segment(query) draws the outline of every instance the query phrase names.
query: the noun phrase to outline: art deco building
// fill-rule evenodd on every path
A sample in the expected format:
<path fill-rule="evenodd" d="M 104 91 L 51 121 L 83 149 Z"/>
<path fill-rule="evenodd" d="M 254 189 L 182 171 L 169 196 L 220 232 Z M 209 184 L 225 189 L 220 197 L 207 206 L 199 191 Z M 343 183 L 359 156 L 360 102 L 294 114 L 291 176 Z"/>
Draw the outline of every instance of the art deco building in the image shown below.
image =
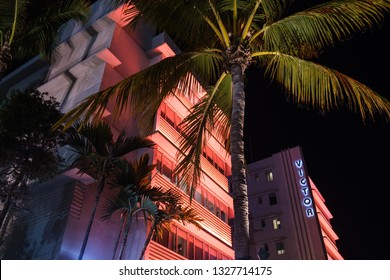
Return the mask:
<path fill-rule="evenodd" d="M 306 260 L 343 259 L 336 246 L 337 235 L 332 228 L 330 221 L 333 217 L 326 205 L 323 197 L 308 174 L 301 147 L 295 147 L 275 154 L 268 158 L 252 163 L 248 165 L 248 186 L 252 250 L 251 254 L 255 258 L 275 260 L 283 259 Z"/>
<path fill-rule="evenodd" d="M 44 63 L 36 57 L 4 78 L 1 82 L 2 89 L 26 88 L 31 82 L 39 86 L 40 92 L 47 92 L 61 104 L 60 108 L 62 112 L 67 112 L 86 97 L 156 63 L 169 56 L 175 55 L 179 50 L 165 33 L 155 34 L 154 29 L 145 25 L 134 30 L 127 28 L 124 21 L 122 8 L 112 9 L 103 7 L 104 1 L 97 1 L 93 6 L 93 15 L 86 25 L 69 24 L 63 28 L 62 41 L 50 64 Z M 80 176 L 74 168 L 43 184 L 32 187 L 33 198 L 30 205 L 31 213 L 18 227 L 29 234 L 18 240 L 21 254 L 14 258 L 47 259 L 77 259 L 80 250 L 96 192 L 96 180 L 86 175 Z M 202 167 L 205 173 L 197 189 L 192 205 L 203 219 L 200 230 L 193 226 L 173 222 L 171 232 L 167 231 L 162 236 L 151 241 L 143 259 L 233 259 L 231 231 L 228 220 L 233 218 L 232 199 L 228 192 L 227 175 L 230 175 L 230 157 L 221 144 L 221 141 L 210 134 L 202 158 Z M 188 206 L 190 197 L 179 188 L 172 172 L 177 162 L 180 131 L 178 124 L 188 114 L 193 102 L 202 97 L 202 91 L 194 92 L 190 95 L 178 88 L 176 96 L 169 98 L 163 102 L 155 119 L 153 132 L 148 137 L 158 144 L 153 150 L 147 149 L 131 155 L 133 159 L 145 153 L 150 153 L 151 162 L 157 166 L 153 174 L 152 185 L 180 192 Z M 112 259 L 114 244 L 120 229 L 119 217 L 114 217 L 106 222 L 101 219 L 104 200 L 112 194 L 107 187 L 100 201 L 83 259 Z M 138 259 L 148 231 L 148 226 L 139 221 L 132 229 L 128 238 L 125 259 Z M 128 136 L 140 134 L 140 129 L 135 123 L 130 110 L 121 115 L 120 120 L 112 118 L 109 106 L 104 119 L 110 124 L 115 136 L 124 128 Z M 64 149 L 64 157 L 69 158 L 70 152 Z"/>
<path fill-rule="evenodd" d="M 146 25 L 139 25 L 136 30 L 126 27 L 121 8 L 114 9 L 103 5 L 104 0 L 94 2 L 92 16 L 85 25 L 67 24 L 63 29 L 60 46 L 51 63 L 46 63 L 36 57 L 0 80 L 0 93 L 4 94 L 15 89 L 24 89 L 33 84 L 42 92 L 47 92 L 58 100 L 61 112 L 68 112 L 85 98 L 122 80 L 180 51 L 166 33 L 156 34 L 154 28 Z M 338 239 L 329 222 L 332 217 L 325 205 L 322 196 L 308 176 L 300 148 L 293 148 L 248 166 L 248 179 L 251 221 L 252 256 L 256 259 L 259 255 L 271 259 L 342 259 L 334 243 Z M 79 254 L 96 192 L 96 183 L 93 177 L 78 174 L 76 169 L 70 169 L 47 182 L 33 186 L 30 213 L 16 224 L 18 230 L 12 240 L 7 258 L 25 259 L 77 259 Z M 154 238 L 148 247 L 143 259 L 234 259 L 230 226 L 227 222 L 234 217 L 232 199 L 228 190 L 228 177 L 230 173 L 230 157 L 222 146 L 222 139 L 217 139 L 211 132 L 201 160 L 204 173 L 191 204 L 203 219 L 200 230 L 193 226 L 173 222 L 170 232 L 166 230 L 161 238 Z M 153 150 L 145 149 L 131 155 L 131 160 L 145 153 L 149 153 L 152 163 L 157 165 L 152 177 L 152 185 L 180 192 L 188 206 L 190 197 L 177 186 L 177 181 L 172 172 L 177 162 L 180 131 L 179 123 L 188 114 L 191 107 L 203 94 L 201 90 L 190 94 L 179 87 L 176 95 L 165 100 L 160 107 L 154 122 L 153 132 L 149 136 L 157 145 Z M 83 259 L 110 259 L 119 257 L 112 252 L 120 229 L 119 216 L 114 216 L 107 221 L 101 219 L 104 201 L 113 193 L 107 187 L 100 201 Z M 129 136 L 138 135 L 142 132 L 133 118 L 131 109 L 122 114 L 119 120 L 112 117 L 111 107 L 107 107 L 104 120 L 110 124 L 116 136 L 123 128 Z M 141 221 L 132 228 L 128 238 L 125 259 L 138 259 L 149 229 L 147 224 Z M 72 154 L 64 148 L 63 156 L 68 159 Z"/>

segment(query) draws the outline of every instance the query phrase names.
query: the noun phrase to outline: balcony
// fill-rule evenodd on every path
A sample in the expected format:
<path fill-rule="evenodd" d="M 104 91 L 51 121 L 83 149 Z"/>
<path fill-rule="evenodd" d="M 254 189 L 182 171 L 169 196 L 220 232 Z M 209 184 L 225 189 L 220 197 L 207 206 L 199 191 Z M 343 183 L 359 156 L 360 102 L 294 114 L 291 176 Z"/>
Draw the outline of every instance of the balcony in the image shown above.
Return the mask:
<path fill-rule="evenodd" d="M 145 254 L 145 259 L 150 260 L 186 260 L 186 258 L 161 245 L 156 242 L 152 240 L 151 240 L 148 246 L 148 248 Z"/>

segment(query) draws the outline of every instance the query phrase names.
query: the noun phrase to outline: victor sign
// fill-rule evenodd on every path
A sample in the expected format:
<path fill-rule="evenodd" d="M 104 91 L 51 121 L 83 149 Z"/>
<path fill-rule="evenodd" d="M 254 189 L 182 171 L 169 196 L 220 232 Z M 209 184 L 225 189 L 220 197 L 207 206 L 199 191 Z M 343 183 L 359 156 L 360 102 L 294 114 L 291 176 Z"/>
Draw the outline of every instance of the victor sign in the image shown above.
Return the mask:
<path fill-rule="evenodd" d="M 307 217 L 311 217 L 315 215 L 315 213 L 313 207 L 313 201 L 311 197 L 310 192 L 308 181 L 305 175 L 305 173 L 303 167 L 303 162 L 300 158 L 299 160 L 295 160 L 295 165 L 299 179 L 299 184 L 302 195 L 302 204 L 305 211 L 305 213 Z"/>

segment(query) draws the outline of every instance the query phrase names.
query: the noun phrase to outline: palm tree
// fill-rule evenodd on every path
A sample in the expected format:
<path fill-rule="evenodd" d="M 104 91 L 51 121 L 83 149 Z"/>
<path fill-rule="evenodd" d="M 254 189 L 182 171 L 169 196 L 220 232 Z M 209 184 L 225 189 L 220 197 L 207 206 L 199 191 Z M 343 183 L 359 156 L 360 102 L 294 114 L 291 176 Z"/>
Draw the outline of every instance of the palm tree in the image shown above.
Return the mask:
<path fill-rule="evenodd" d="M 173 203 L 169 203 L 165 202 L 161 209 L 160 207 L 157 214 L 154 219 L 150 230 L 146 239 L 141 253 L 139 259 L 142 260 L 153 235 L 156 234 L 161 236 L 164 229 L 170 230 L 170 225 L 173 220 L 180 221 L 184 226 L 187 222 L 194 225 L 199 229 L 201 228 L 200 223 L 203 219 L 199 217 L 197 213 L 194 209 L 189 206 L 184 206 L 178 201 Z"/>
<path fill-rule="evenodd" d="M 119 191 L 111 198 L 107 199 L 106 203 L 105 212 L 102 218 L 107 219 L 111 217 L 114 213 L 120 212 L 122 221 L 119 234 L 114 248 L 113 259 L 115 257 L 120 237 L 122 237 L 122 241 L 119 253 L 119 259 L 123 258 L 124 251 L 133 216 L 141 211 L 147 214 L 148 219 L 152 221 L 152 227 L 146 239 L 141 255 L 141 259 L 145 251 L 155 229 L 159 230 L 163 227 L 168 228 L 171 221 L 176 220 L 184 224 L 188 222 L 200 227 L 199 222 L 203 220 L 201 219 L 193 208 L 182 206 L 181 195 L 170 190 L 165 190 L 159 187 L 151 186 L 152 172 L 156 165 L 149 165 L 149 154 L 144 154 L 139 160 L 132 162 L 124 160 L 118 165 L 118 169 L 112 180 L 112 186 Z"/>
<path fill-rule="evenodd" d="M 116 140 L 114 140 L 110 126 L 103 122 L 82 124 L 78 122 L 68 130 L 68 138 L 66 142 L 77 157 L 73 161 L 72 166 L 79 168 L 79 173 L 82 174 L 86 173 L 97 179 L 97 190 L 95 200 L 80 252 L 79 259 L 82 259 L 84 254 L 101 194 L 107 181 L 116 170 L 123 157 L 133 151 L 143 148 L 150 148 L 154 146 L 154 142 L 146 138 L 136 136 L 130 137 L 126 137 L 125 130 L 120 133 Z"/>
<path fill-rule="evenodd" d="M 59 0 L 51 1 L 37 0 L 39 1 L 16 0 L 2 0 L 0 4 L 0 77 L 9 67 L 13 59 L 19 61 L 35 55 L 39 54 L 48 59 L 58 36 L 59 27 L 70 20 L 79 21 L 86 21 L 89 10 L 89 1 L 85 0 L 73 0 L 65 1 Z"/>
<path fill-rule="evenodd" d="M 120 246 L 118 255 L 118 259 L 123 259 L 127 242 L 128 237 L 134 216 L 141 212 L 141 213 L 145 214 L 145 223 L 147 218 L 148 219 L 154 220 L 158 212 L 158 206 L 151 200 L 147 197 L 137 195 L 133 190 L 132 186 L 128 186 L 128 187 L 117 193 L 117 195 L 108 201 L 107 212 L 102 218 L 107 219 L 115 213 L 120 212 L 122 221 L 121 230 L 118 236 L 118 241 L 119 241 L 120 237 L 122 238 L 121 246 Z M 116 242 L 114 250 L 113 259 L 114 259 L 119 242 L 117 242 Z"/>
<path fill-rule="evenodd" d="M 184 136 L 182 144 L 183 157 L 176 171 L 182 174 L 183 180 L 191 177 L 194 183 L 200 178 L 200 159 L 204 138 L 208 131 L 217 131 L 221 137 L 229 140 L 232 170 L 231 178 L 235 216 L 233 244 L 236 259 L 249 259 L 249 232 L 248 205 L 243 134 L 245 103 L 245 71 L 250 66 L 264 68 L 264 78 L 281 84 L 294 102 L 326 112 L 338 106 L 346 106 L 356 111 L 365 119 L 383 115 L 386 120 L 390 119 L 390 102 L 361 83 L 333 69 L 319 64 L 317 57 L 323 50 L 364 31 L 379 26 L 390 12 L 390 2 L 386 0 L 338 0 L 330 1 L 295 12 L 294 0 L 230 0 L 216 1 L 210 0 L 162 1 L 127 0 L 127 13 L 132 19 L 131 24 L 135 25 L 141 22 L 149 22 L 171 35 L 182 51 L 102 91 L 88 97 L 78 106 L 66 114 L 61 121 L 69 124 L 82 116 L 88 119 L 94 116 L 99 119 L 112 96 L 116 96 L 115 111 L 120 115 L 129 103 L 133 112 L 143 116 L 145 121 L 151 121 L 150 116 L 155 114 L 161 101 L 168 96 L 174 95 L 179 83 L 184 87 L 194 86 L 194 76 L 206 90 L 206 94 L 192 109 L 191 113 L 184 121 Z"/>

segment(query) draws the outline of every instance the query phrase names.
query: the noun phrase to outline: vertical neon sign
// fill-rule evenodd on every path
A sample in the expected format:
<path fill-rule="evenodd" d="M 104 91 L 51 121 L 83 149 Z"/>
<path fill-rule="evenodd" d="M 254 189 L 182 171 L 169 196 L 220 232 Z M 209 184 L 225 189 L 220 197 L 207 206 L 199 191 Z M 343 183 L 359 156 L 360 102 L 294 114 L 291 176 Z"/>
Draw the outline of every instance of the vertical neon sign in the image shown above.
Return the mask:
<path fill-rule="evenodd" d="M 312 206 L 313 202 L 311 196 L 310 197 L 310 192 L 308 184 L 303 168 L 303 162 L 300 158 L 299 160 L 295 160 L 295 167 L 297 168 L 297 172 L 299 179 L 299 184 L 301 188 L 301 192 L 303 197 L 302 199 L 302 203 L 307 217 L 311 217 L 314 216 L 314 211 Z"/>

